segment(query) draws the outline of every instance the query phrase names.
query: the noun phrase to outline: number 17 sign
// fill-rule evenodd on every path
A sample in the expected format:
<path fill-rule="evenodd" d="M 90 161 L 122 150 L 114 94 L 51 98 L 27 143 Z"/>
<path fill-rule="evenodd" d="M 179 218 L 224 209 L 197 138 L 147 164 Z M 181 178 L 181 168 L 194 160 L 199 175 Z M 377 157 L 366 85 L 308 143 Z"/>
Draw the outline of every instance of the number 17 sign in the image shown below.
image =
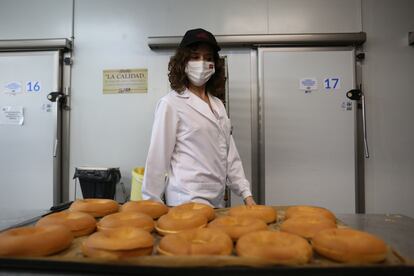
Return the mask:
<path fill-rule="evenodd" d="M 341 85 L 341 78 L 339 77 L 332 77 L 330 78 L 325 78 L 323 82 L 324 84 L 324 88 L 329 90 L 334 89 L 334 90 L 339 89 L 340 89 Z"/>

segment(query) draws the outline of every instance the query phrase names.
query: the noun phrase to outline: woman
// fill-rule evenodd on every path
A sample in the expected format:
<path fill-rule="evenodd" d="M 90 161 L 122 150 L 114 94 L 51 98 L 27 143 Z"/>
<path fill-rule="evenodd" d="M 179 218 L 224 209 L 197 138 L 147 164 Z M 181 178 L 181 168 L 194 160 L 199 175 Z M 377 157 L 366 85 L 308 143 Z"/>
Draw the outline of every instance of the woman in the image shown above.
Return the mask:
<path fill-rule="evenodd" d="M 194 29 L 186 32 L 175 54 L 171 59 L 169 65 L 169 79 L 172 91 L 159 101 L 156 110 L 143 184 L 143 198 L 161 201 L 164 193 L 167 206 L 175 206 L 190 201 L 204 203 L 219 208 L 224 207 L 224 196 L 226 183 L 233 192 L 242 197 L 247 205 L 255 204 L 231 133 L 231 125 L 222 102 L 216 96 L 224 92 L 225 83 L 224 74 L 224 65 L 220 61 L 218 53 L 220 49 L 213 35 L 208 31 L 201 29 Z"/>

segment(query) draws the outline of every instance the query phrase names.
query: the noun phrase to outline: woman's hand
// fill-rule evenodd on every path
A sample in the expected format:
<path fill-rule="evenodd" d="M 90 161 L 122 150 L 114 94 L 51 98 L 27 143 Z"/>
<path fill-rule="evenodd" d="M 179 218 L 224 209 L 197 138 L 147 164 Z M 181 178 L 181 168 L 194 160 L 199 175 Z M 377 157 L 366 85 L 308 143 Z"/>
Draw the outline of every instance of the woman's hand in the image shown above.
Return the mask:
<path fill-rule="evenodd" d="M 249 206 L 254 205 L 256 205 L 256 203 L 253 198 L 252 196 L 249 196 L 245 198 L 244 201 L 245 205 Z"/>

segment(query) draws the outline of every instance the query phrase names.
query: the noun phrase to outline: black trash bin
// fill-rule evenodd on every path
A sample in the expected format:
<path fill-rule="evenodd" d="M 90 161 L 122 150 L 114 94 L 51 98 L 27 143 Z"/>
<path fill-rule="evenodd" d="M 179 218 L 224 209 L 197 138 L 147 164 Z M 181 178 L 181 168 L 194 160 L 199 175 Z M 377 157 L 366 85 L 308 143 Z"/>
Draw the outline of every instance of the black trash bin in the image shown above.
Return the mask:
<path fill-rule="evenodd" d="M 83 198 L 99 198 L 114 199 L 115 195 L 116 188 L 116 184 L 121 180 L 121 174 L 119 168 L 104 168 L 82 167 L 76 167 L 75 170 L 74 179 L 78 178 L 81 187 Z"/>

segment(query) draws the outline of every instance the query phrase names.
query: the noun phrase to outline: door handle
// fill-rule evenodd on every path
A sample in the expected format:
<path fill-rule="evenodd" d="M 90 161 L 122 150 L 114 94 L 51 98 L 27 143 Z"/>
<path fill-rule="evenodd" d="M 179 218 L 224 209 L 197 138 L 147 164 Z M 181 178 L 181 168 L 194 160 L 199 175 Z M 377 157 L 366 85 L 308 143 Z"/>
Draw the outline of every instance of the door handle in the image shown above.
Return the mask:
<path fill-rule="evenodd" d="M 58 120 L 58 110 L 61 104 L 61 101 L 65 99 L 65 95 L 63 93 L 59 92 L 52 92 L 47 95 L 47 99 L 50 101 L 55 103 L 56 104 L 55 113 L 55 119 Z M 57 151 L 59 143 L 59 129 L 57 125 L 57 120 L 55 123 L 55 139 L 53 147 L 53 157 L 56 157 L 57 155 Z"/>
<path fill-rule="evenodd" d="M 57 155 L 57 151 L 59 140 L 57 139 L 55 139 L 54 148 L 53 153 L 53 157 L 56 157 Z"/>
<path fill-rule="evenodd" d="M 366 120 L 366 111 L 365 100 L 365 96 L 361 90 L 359 89 L 352 89 L 346 93 L 346 95 L 349 99 L 357 101 L 361 101 L 362 109 L 362 116 L 363 132 L 364 146 L 364 150 L 365 158 L 369 158 L 369 153 L 367 137 Z"/>
<path fill-rule="evenodd" d="M 366 121 L 366 112 L 365 101 L 365 97 L 363 93 L 361 97 L 362 107 L 362 115 L 363 129 L 364 143 L 364 147 L 365 157 L 368 158 L 369 158 L 369 152 L 367 138 Z"/>

